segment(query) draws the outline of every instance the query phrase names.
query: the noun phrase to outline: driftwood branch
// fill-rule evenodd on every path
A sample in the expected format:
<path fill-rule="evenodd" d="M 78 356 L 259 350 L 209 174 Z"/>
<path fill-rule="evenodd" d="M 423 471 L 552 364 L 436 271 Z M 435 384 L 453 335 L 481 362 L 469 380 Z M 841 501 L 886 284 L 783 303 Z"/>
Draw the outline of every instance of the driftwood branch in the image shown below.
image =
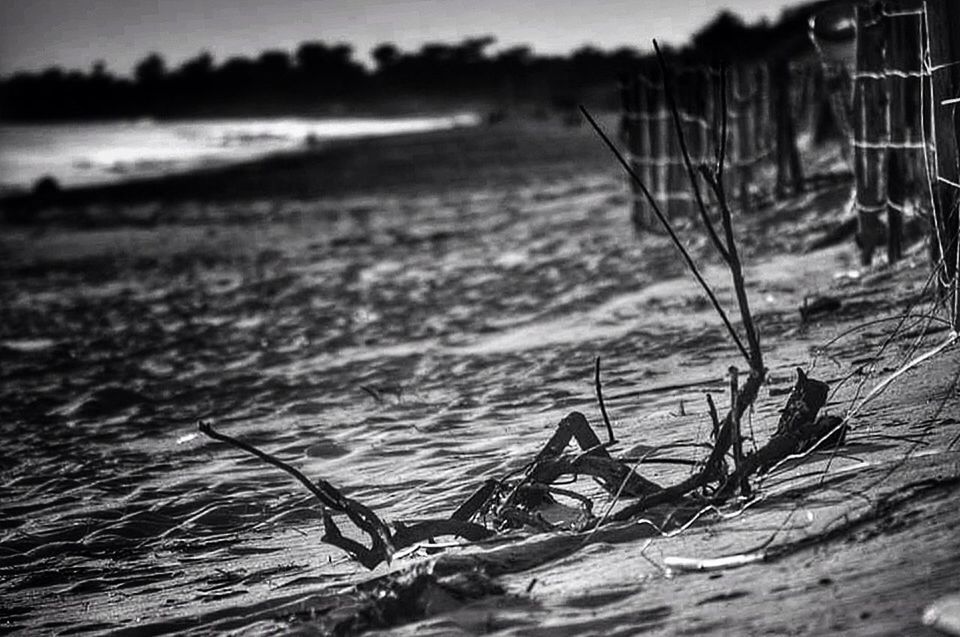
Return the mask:
<path fill-rule="evenodd" d="M 723 464 L 723 460 L 732 443 L 733 418 L 739 418 L 748 405 L 752 403 L 756 396 L 762 383 L 762 376 L 752 371 L 741 389 L 741 399 L 727 414 L 721 423 L 717 439 L 711 452 L 701 470 L 676 485 L 664 488 L 641 498 L 636 502 L 620 510 L 609 519 L 616 521 L 625 521 L 652 507 L 667 503 L 682 501 L 688 494 L 706 486 L 718 475 Z"/>
<path fill-rule="evenodd" d="M 718 203 L 723 231 L 722 239 L 709 216 L 684 136 L 679 110 L 670 84 L 671 76 L 657 42 L 653 42 L 664 73 L 666 93 L 690 183 L 706 231 L 730 272 L 746 339 L 746 346 L 670 223 L 643 182 L 585 108 L 579 109 L 640 189 L 722 321 L 733 342 L 750 366 L 744 385 L 738 386 L 734 367 L 731 376 L 731 406 L 721 421 L 711 396 L 706 396 L 713 424 L 714 444 L 697 472 L 674 485 L 662 487 L 636 473 L 636 467 L 612 457 L 608 450 L 616 441 L 603 398 L 599 357 L 595 359 L 594 387 L 609 441 L 602 443 L 584 415 L 575 411 L 564 418 L 532 462 L 513 474 L 516 480 L 488 480 L 446 519 L 425 520 L 412 524 L 396 523 L 394 532 L 365 505 L 345 496 L 325 480 L 311 481 L 296 469 L 246 443 L 213 430 L 209 424 L 200 423 L 201 433 L 232 445 L 289 473 L 315 495 L 323 507 L 324 541 L 346 551 L 369 568 L 389 559 L 395 550 L 441 535 L 456 535 L 471 541 L 485 540 L 496 531 L 471 521 L 479 516 L 492 517 L 495 529 L 527 526 L 544 531 L 557 528 L 540 514 L 539 505 L 554 502 L 551 493 L 579 500 L 593 529 L 608 522 L 625 521 L 664 503 L 682 506 L 721 502 L 738 490 L 749 496 L 749 478 L 814 445 L 823 444 L 841 425 L 835 418 L 816 418 L 827 398 L 827 385 L 798 373 L 797 382 L 782 415 L 776 432 L 767 444 L 744 457 L 740 429 L 741 418 L 754 402 L 766 375 L 759 337 L 750 309 L 729 206 L 723 184 L 727 131 L 725 87 L 721 87 L 722 133 L 716 148 L 716 167 L 711 174 L 704 166 L 702 172 Z M 616 513 L 597 520 L 592 518 L 593 501 L 583 495 L 551 486 L 563 476 L 589 475 L 597 480 L 614 499 L 610 509 L 623 495 L 637 499 Z M 370 538 L 370 547 L 342 535 L 330 512 L 343 513 Z M 724 458 L 733 446 L 735 465 L 733 473 L 728 475 Z M 581 450 L 576 456 L 565 453 L 572 440 Z M 841 430 L 836 442 L 843 442 Z"/>
<path fill-rule="evenodd" d="M 208 423 L 201 421 L 198 425 L 200 432 L 213 439 L 229 444 L 278 468 L 292 476 L 312 493 L 321 502 L 324 533 L 321 540 L 339 548 L 352 556 L 364 566 L 371 569 L 390 558 L 395 550 L 415 544 L 436 536 L 453 535 L 472 541 L 482 540 L 492 535 L 492 531 L 480 525 L 470 522 L 465 507 L 473 506 L 474 498 L 470 499 L 448 519 L 425 520 L 409 526 L 398 522 L 396 533 L 392 533 L 389 527 L 370 509 L 361 503 L 346 496 L 324 479 L 312 481 L 296 468 L 245 442 L 217 431 Z M 344 514 L 371 539 L 370 547 L 343 535 L 332 516 L 331 511 Z"/>
<path fill-rule="evenodd" d="M 321 479 L 312 482 L 302 472 L 245 442 L 214 430 L 209 423 L 201 421 L 198 425 L 200 432 L 213 439 L 229 444 L 266 462 L 284 471 L 295 478 L 315 496 L 325 508 L 324 519 L 325 530 L 324 541 L 337 546 L 353 555 L 367 567 L 371 568 L 381 561 L 388 559 L 395 549 L 392 542 L 390 529 L 375 513 L 363 504 L 345 496 L 328 482 Z M 326 513 L 328 509 L 345 515 L 360 529 L 370 537 L 371 545 L 369 549 L 352 540 L 343 537 L 330 515 Z"/>
<path fill-rule="evenodd" d="M 833 417 L 817 418 L 817 414 L 827 400 L 829 389 L 827 384 L 807 377 L 801 369 L 797 369 L 797 381 L 784 409 L 781 414 L 777 429 L 766 445 L 744 457 L 739 465 L 720 490 L 721 495 L 728 494 L 753 474 L 766 472 L 769 468 L 791 455 L 803 451 L 810 443 L 818 440 L 832 429 L 836 423 Z"/>

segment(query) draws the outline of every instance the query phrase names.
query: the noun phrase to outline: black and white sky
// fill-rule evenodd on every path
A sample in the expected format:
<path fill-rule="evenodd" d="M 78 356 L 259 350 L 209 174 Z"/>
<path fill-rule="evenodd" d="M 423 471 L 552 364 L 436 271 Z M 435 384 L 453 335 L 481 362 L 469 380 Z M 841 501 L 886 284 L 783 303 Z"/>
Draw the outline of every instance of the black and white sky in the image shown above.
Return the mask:
<path fill-rule="evenodd" d="M 172 66 L 202 51 L 210 51 L 218 61 L 233 55 L 253 56 L 268 48 L 294 49 L 303 40 L 352 43 L 358 58 L 369 63 L 369 49 L 382 42 L 392 42 L 404 49 L 414 49 L 428 41 L 454 42 L 468 36 L 495 35 L 498 48 L 528 43 L 537 53 L 566 53 L 586 43 L 610 49 L 624 44 L 647 50 L 651 37 L 679 45 L 723 7 L 737 12 L 749 22 L 764 16 L 775 18 L 792 0 L 0 0 L 0 75 L 19 70 L 37 70 L 53 65 L 87 70 L 95 60 L 103 60 L 114 74 L 128 74 L 135 62 L 149 52 L 159 52 Z"/>

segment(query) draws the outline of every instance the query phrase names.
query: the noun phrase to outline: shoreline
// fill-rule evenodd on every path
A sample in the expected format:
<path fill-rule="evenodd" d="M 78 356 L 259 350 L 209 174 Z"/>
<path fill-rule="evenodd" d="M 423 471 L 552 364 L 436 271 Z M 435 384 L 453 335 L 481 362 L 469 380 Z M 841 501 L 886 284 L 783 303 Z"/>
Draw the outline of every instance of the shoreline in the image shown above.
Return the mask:
<path fill-rule="evenodd" d="M 188 202 L 231 203 L 258 200 L 304 200 L 359 194 L 381 194 L 454 191 L 466 188 L 483 188 L 492 184 L 523 185 L 530 165 L 537 171 L 555 169 L 559 180 L 586 171 L 616 171 L 605 151 L 585 125 L 572 128 L 557 121 L 541 121 L 517 117 L 495 125 L 482 124 L 440 130 L 322 141 L 314 148 L 304 146 L 226 165 L 202 166 L 173 174 L 89 185 L 0 194 L 0 212 L 11 223 L 43 222 L 42 210 L 103 205 L 114 206 Z M 611 126 L 614 116 L 608 115 L 603 118 Z"/>

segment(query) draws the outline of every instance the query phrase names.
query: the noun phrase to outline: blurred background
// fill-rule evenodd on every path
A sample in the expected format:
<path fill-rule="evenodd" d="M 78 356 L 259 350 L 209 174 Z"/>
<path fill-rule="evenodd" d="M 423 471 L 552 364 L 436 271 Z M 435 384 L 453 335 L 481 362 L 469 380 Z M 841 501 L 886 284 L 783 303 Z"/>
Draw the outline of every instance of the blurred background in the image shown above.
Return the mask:
<path fill-rule="evenodd" d="M 703 0 L 677 3 L 611 0 L 596 3 L 427 1 L 381 2 L 372 0 L 344 3 L 297 0 L 205 2 L 178 0 L 95 1 L 9 0 L 0 5 L 0 189 L 10 192 L 32 188 L 45 176 L 60 186 L 109 182 L 235 161 L 331 139 L 409 132 L 501 121 L 507 117 L 558 118 L 576 123 L 579 102 L 610 112 L 619 108 L 616 79 L 649 63 L 652 36 L 684 56 L 739 61 L 763 60 L 776 51 L 794 54 L 808 47 L 807 19 L 831 0 L 802 4 L 784 2 Z"/>

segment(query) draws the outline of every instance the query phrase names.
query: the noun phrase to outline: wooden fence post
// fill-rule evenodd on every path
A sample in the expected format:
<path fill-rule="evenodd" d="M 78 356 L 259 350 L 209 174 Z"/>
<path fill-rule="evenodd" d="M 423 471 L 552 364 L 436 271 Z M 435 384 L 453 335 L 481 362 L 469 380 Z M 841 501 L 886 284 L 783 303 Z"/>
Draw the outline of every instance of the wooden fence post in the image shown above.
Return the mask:
<path fill-rule="evenodd" d="M 888 149 L 887 168 L 887 245 L 888 263 L 893 264 L 902 257 L 902 213 L 907 196 L 907 168 L 910 164 L 911 151 L 905 146 L 913 141 L 912 127 L 907 116 L 908 77 L 901 75 L 912 71 L 911 56 L 919 62 L 918 51 L 908 49 L 908 23 L 904 16 L 883 16 L 885 47 L 886 88 L 889 98 L 888 121 L 887 128 L 891 145 Z M 887 9 L 900 11 L 904 9 L 901 3 L 888 0 L 882 6 Z"/>
<path fill-rule="evenodd" d="M 741 125 L 740 116 L 740 107 L 737 100 L 735 73 L 731 66 L 726 74 L 726 85 L 722 88 L 726 93 L 726 112 L 720 115 L 726 118 L 727 125 L 726 154 L 728 166 L 724 172 L 725 190 L 728 196 L 734 196 L 739 191 L 741 174 L 739 168 L 741 159 L 739 147 L 737 143 L 739 136 L 739 129 Z"/>
<path fill-rule="evenodd" d="M 668 148 L 667 144 L 668 122 L 664 116 L 666 107 L 662 86 L 658 75 L 653 75 L 647 87 L 647 101 L 649 118 L 649 129 L 651 148 L 651 174 L 653 178 L 650 189 L 665 215 L 669 216 L 669 203 L 667 199 L 667 170 Z"/>
<path fill-rule="evenodd" d="M 958 158 L 958 128 L 956 120 L 956 104 L 943 104 L 960 96 L 960 7 L 955 0 L 925 0 L 925 8 L 932 89 L 931 111 L 935 140 L 937 181 L 933 184 L 935 231 L 933 242 L 937 250 L 936 259 L 943 257 L 948 281 L 952 282 L 954 294 L 952 313 L 955 328 L 960 327 L 959 296 L 956 292 L 959 253 L 957 235 L 959 230 L 957 202 L 960 195 L 960 162 Z"/>
<path fill-rule="evenodd" d="M 664 211 L 668 218 L 675 219 L 684 215 L 687 202 L 680 197 L 686 190 L 685 177 L 678 136 L 672 117 L 668 110 L 668 106 L 665 94 L 666 87 L 664 85 L 664 99 L 662 123 L 666 151 L 666 191 Z M 682 77 L 681 73 L 675 72 L 673 84 L 674 99 L 679 109 L 682 102 L 680 98 Z M 681 127 L 685 126 L 681 118 Z"/>
<path fill-rule="evenodd" d="M 654 154 L 651 144 L 651 123 L 649 117 L 651 110 L 648 87 L 644 85 L 643 77 L 637 77 L 634 84 L 634 99 L 638 113 L 637 124 L 637 143 L 638 151 L 644 159 L 639 175 L 645 186 L 653 192 L 655 188 L 656 171 L 654 165 Z M 638 212 L 641 227 L 647 230 L 660 230 L 651 206 L 643 197 L 638 188 L 637 196 L 640 206 Z"/>
<path fill-rule="evenodd" d="M 741 66 L 732 68 L 733 88 L 734 100 L 738 113 L 736 134 L 739 180 L 739 202 L 741 209 L 745 211 L 750 209 L 751 201 L 751 187 L 754 182 L 753 163 L 756 157 L 753 139 L 753 135 L 755 128 L 753 113 L 754 100 L 751 92 L 754 88 L 752 78 L 747 67 Z"/>
<path fill-rule="evenodd" d="M 887 106 L 886 87 L 883 81 L 883 51 L 884 35 L 880 12 L 877 6 L 856 5 L 855 10 L 857 34 L 856 58 L 857 62 L 854 104 L 854 169 L 856 185 L 856 204 L 858 223 L 858 240 L 862 265 L 870 265 L 874 251 L 879 245 L 883 236 L 883 228 L 878 214 L 886 207 L 885 175 Z"/>
<path fill-rule="evenodd" d="M 791 93 L 791 82 L 789 65 L 786 59 L 780 58 L 771 64 L 770 74 L 773 94 L 772 107 L 776 131 L 777 181 L 776 194 L 783 197 L 791 186 L 794 192 L 802 192 L 803 176 L 796 140 L 796 128 L 794 122 Z"/>
<path fill-rule="evenodd" d="M 770 132 L 769 119 L 770 83 L 766 66 L 762 64 L 755 66 L 753 82 L 756 89 L 752 106 L 754 113 L 754 128 L 753 135 L 754 145 L 753 152 L 756 157 L 763 157 L 771 147 L 769 138 Z"/>
<path fill-rule="evenodd" d="M 639 113 L 633 98 L 636 80 L 621 76 L 618 81 L 621 109 L 619 132 L 619 139 L 627 148 L 629 165 L 635 170 L 639 170 L 640 166 L 636 146 L 636 139 L 638 128 L 637 118 Z M 631 195 L 631 220 L 635 228 L 639 230 L 639 214 L 637 189 L 632 180 L 627 180 Z"/>

